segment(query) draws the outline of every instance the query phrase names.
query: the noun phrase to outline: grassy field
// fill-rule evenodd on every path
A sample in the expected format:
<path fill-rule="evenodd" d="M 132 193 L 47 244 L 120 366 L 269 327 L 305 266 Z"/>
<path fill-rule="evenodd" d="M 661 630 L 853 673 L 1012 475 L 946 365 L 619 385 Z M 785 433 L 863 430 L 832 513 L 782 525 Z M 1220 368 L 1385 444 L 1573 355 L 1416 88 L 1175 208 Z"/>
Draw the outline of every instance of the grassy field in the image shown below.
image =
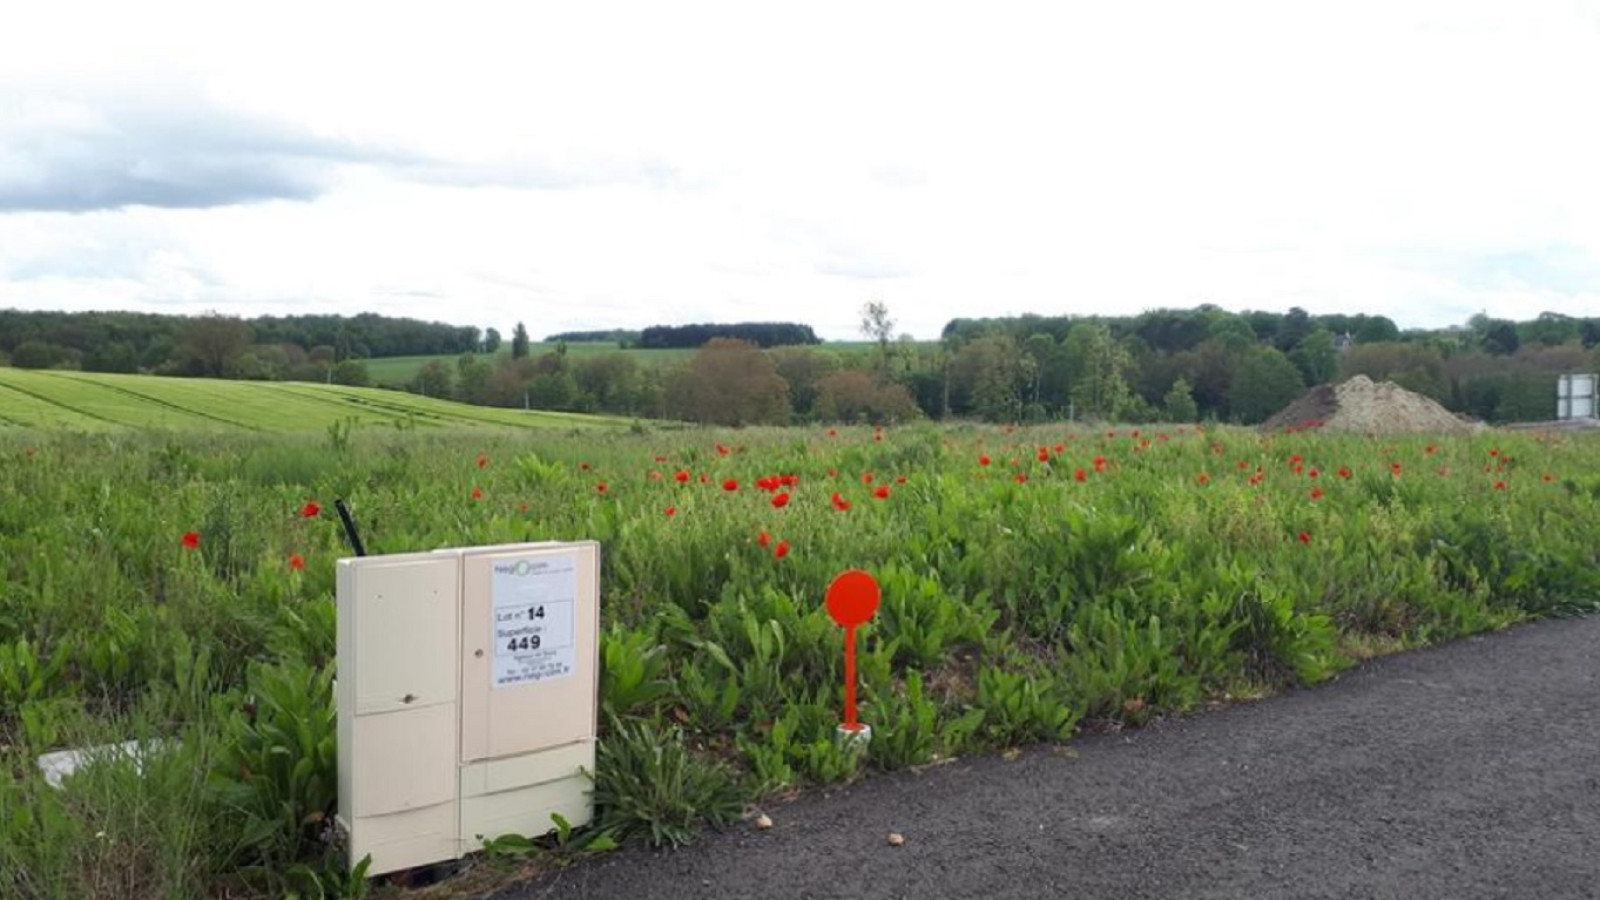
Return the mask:
<path fill-rule="evenodd" d="M 700 824 L 735 822 L 745 804 L 799 788 L 1116 727 L 1325 679 L 1361 658 L 1549 616 L 1592 610 L 1600 598 L 1600 443 L 1588 436 L 1493 432 L 1439 439 L 1260 433 L 1245 430 L 922 427 L 895 429 L 625 430 L 607 433 L 363 429 L 349 437 L 198 432 L 187 436 L 0 430 L 0 896 L 22 898 L 348 896 L 342 856 L 323 839 L 336 798 L 333 689 L 335 560 L 348 554 L 331 501 L 348 500 L 374 553 L 548 539 L 602 542 L 601 739 L 595 775 L 596 823 L 568 840 L 504 845 L 468 870 L 477 885 L 567 858 L 586 841 L 685 842 Z M 883 605 L 859 638 L 863 718 L 876 732 L 863 757 L 838 748 L 842 636 L 822 607 L 826 585 L 848 567 L 869 569 L 883 586 Z M 139 738 L 169 741 L 145 767 L 101 764 L 50 790 L 32 767 L 41 752 Z M 38 375 L 92 423 L 117 408 L 70 395 L 85 383 L 73 375 Z"/>
<path fill-rule="evenodd" d="M 300 383 L 245 382 L 210 379 L 189 379 L 0 368 L 0 428 L 63 429 L 86 431 L 132 428 L 180 430 L 239 430 L 282 433 L 324 431 L 340 422 L 354 426 L 395 425 L 428 429 L 536 428 L 625 425 L 625 419 L 554 412 L 531 412 L 466 405 L 386 390 Z"/>
<path fill-rule="evenodd" d="M 459 355 L 441 355 L 437 356 L 419 356 L 387 357 L 364 360 L 373 383 L 381 385 L 403 386 L 415 378 L 422 366 L 431 361 L 441 361 L 454 368 Z M 623 352 L 642 365 L 661 366 L 683 361 L 694 355 L 694 349 L 651 349 L 619 350 L 617 344 L 611 342 L 569 343 L 567 349 L 570 355 L 577 357 L 616 352 Z M 827 351 L 852 354 L 869 351 L 876 346 L 870 342 L 831 342 L 816 347 Z M 542 342 L 530 344 L 530 356 L 536 356 L 557 350 L 555 344 Z M 495 356 L 500 358 L 509 356 L 509 348 L 503 346 Z"/>

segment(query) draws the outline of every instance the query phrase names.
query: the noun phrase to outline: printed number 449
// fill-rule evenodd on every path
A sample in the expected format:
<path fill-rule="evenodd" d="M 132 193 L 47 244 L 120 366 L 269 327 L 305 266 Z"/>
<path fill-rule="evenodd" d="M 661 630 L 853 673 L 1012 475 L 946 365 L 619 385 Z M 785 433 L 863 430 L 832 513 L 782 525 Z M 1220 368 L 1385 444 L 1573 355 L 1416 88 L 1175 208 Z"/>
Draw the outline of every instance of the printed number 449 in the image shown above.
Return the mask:
<path fill-rule="evenodd" d="M 539 635 L 532 635 L 530 636 L 514 637 L 509 640 L 507 650 L 511 652 L 534 650 L 539 649 L 541 641 Z"/>

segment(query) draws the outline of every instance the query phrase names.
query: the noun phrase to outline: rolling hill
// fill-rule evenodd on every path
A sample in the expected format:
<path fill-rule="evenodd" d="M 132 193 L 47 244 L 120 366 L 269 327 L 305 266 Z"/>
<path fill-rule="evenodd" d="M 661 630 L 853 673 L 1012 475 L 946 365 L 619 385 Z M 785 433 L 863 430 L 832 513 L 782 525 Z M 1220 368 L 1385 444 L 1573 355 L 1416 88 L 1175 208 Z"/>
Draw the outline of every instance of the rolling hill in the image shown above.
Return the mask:
<path fill-rule="evenodd" d="M 626 419 L 565 413 L 480 407 L 385 390 L 292 382 L 253 382 L 0 368 L 0 428 L 67 429 L 81 431 L 148 428 L 170 430 L 242 430 L 268 432 L 317 432 L 345 419 L 360 425 L 414 424 L 418 428 L 488 428 L 613 427 L 627 425 Z"/>

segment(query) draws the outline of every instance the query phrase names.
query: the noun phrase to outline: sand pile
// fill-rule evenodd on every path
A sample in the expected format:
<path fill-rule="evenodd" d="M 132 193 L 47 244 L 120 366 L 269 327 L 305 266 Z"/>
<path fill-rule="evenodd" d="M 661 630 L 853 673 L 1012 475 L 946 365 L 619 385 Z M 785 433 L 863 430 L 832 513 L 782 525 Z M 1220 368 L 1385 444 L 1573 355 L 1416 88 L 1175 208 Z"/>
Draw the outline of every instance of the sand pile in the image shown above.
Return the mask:
<path fill-rule="evenodd" d="M 1363 375 L 1358 375 L 1336 386 L 1318 386 L 1261 425 L 1263 431 L 1310 427 L 1334 431 L 1381 434 L 1404 433 L 1445 433 L 1470 431 L 1478 427 L 1450 412 L 1430 398 L 1404 389 L 1391 382 L 1375 383 Z"/>

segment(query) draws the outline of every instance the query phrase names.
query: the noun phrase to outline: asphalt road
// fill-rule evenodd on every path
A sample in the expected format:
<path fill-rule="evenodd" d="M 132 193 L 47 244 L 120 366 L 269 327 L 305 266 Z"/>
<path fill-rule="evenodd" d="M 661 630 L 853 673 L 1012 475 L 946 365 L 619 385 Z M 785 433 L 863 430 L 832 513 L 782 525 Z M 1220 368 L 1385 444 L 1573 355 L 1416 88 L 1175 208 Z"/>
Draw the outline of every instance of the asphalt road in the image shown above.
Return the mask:
<path fill-rule="evenodd" d="M 768 809 L 776 825 L 765 833 L 744 824 L 675 852 L 624 850 L 552 875 L 507 896 L 519 898 L 986 898 L 1449 898 L 1600 898 L 1600 617 L 1542 623 L 1371 662 L 1322 687 L 1074 743 L 1075 755 L 1041 747 L 1013 761 L 985 758 L 887 776 Z M 904 833 L 904 846 L 888 846 L 890 831 Z"/>

